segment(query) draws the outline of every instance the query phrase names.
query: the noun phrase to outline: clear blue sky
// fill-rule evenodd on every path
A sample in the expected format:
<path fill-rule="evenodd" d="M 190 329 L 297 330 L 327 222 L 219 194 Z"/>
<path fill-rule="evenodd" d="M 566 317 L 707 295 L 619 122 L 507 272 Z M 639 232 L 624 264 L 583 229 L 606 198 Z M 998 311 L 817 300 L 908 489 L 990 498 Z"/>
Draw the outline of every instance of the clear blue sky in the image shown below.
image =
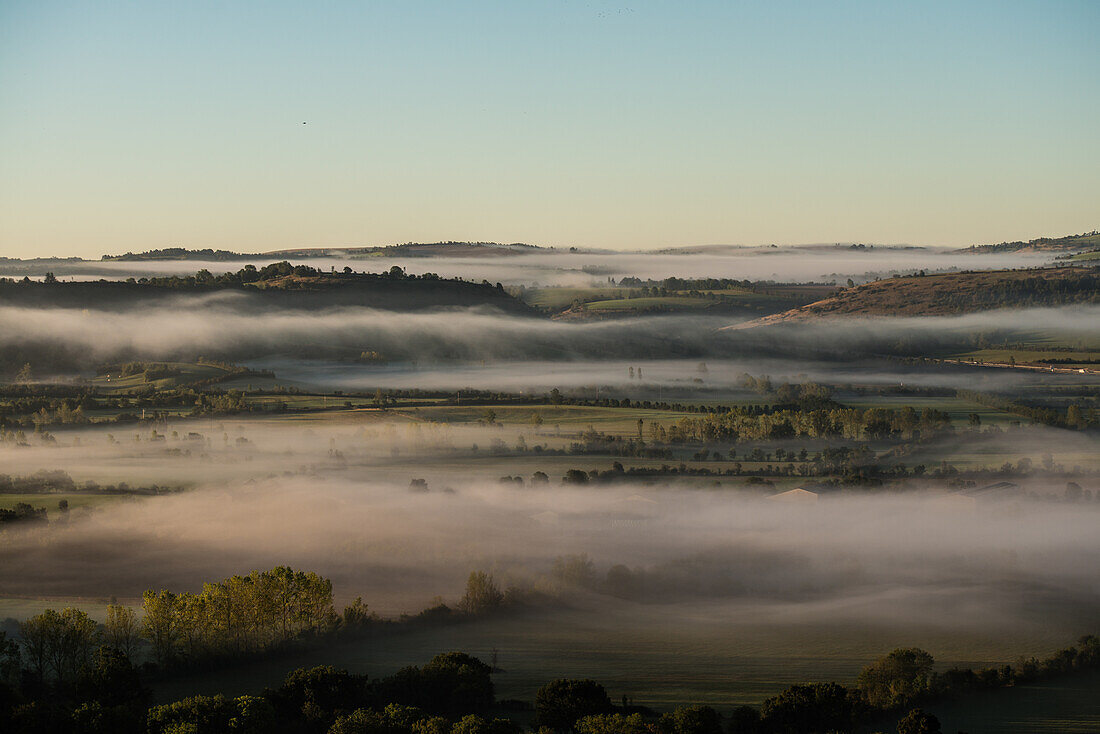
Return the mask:
<path fill-rule="evenodd" d="M 533 2 L 205 2 L 0 0 L 0 255 L 98 254 L 176 245 L 246 250 L 462 239 L 644 249 L 682 244 L 853 241 L 967 244 L 1100 229 L 1100 2 Z"/>

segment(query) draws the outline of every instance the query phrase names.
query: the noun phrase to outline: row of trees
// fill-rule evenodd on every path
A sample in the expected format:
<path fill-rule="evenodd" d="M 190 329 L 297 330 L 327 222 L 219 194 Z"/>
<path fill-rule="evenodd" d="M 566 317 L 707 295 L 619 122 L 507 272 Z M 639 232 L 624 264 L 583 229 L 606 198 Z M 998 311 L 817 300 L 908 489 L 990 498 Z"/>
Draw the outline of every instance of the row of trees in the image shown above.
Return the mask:
<path fill-rule="evenodd" d="M 142 633 L 152 645 L 157 660 L 163 665 L 262 651 L 287 642 L 304 634 L 321 632 L 335 624 L 336 616 L 332 604 L 332 582 L 313 572 L 296 571 L 289 567 L 281 566 L 267 571 L 254 571 L 246 576 L 236 575 L 219 582 L 206 583 L 200 593 L 175 593 L 165 590 L 148 590 L 143 595 Z"/>
<path fill-rule="evenodd" d="M 296 571 L 286 566 L 205 584 L 201 593 L 175 593 L 165 590 L 144 592 L 141 619 L 133 609 L 116 604 L 109 604 L 104 624 L 100 626 L 82 610 L 67 608 L 60 611 L 49 609 L 20 623 L 20 636 L 29 671 L 40 681 L 50 680 L 61 686 L 76 677 L 99 645 L 106 644 L 130 657 L 142 637 L 148 641 L 158 662 L 165 666 L 261 651 L 307 634 L 335 626 L 331 582 L 313 572 Z"/>
<path fill-rule="evenodd" d="M 1022 416 L 1034 422 L 1055 427 L 1081 430 L 1100 427 L 1100 415 L 1093 406 L 1081 406 L 1071 403 L 1063 411 L 1053 407 L 1038 405 L 1030 405 L 1004 396 L 960 389 L 956 392 L 959 398 Z"/>

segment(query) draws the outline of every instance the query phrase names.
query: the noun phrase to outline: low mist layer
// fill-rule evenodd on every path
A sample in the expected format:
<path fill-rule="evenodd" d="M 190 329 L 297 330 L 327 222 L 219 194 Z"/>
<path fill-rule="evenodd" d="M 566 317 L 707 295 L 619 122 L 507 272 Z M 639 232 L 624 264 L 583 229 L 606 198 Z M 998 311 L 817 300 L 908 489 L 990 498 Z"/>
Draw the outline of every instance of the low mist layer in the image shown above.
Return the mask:
<path fill-rule="evenodd" d="M 960 614 L 989 623 L 1032 620 L 1053 606 L 1084 621 L 1100 612 L 1100 588 L 1092 570 L 1100 560 L 1096 532 L 1100 510 L 1038 503 L 1003 512 L 969 512 L 940 497 L 844 497 L 810 509 L 716 492 L 617 486 L 612 489 L 575 491 L 564 488 L 515 490 L 460 482 L 453 493 L 411 493 L 402 485 L 304 477 L 207 490 L 125 504 L 92 516 L 43 538 L 31 532 L 6 539 L 0 582 L 6 593 L 133 598 L 147 587 L 196 588 L 202 580 L 283 563 L 316 570 L 333 578 L 343 597 L 361 594 L 382 610 L 414 611 L 438 594 L 458 596 L 466 573 L 473 568 L 492 569 L 503 582 L 538 588 L 555 581 L 550 573 L 556 556 L 587 553 L 598 565 L 589 589 L 644 603 L 668 603 L 703 598 L 758 602 L 793 623 L 810 619 L 881 621 L 902 614 L 952 625 Z M 609 568 L 626 567 L 607 577 Z"/>
<path fill-rule="evenodd" d="M 329 257 L 321 258 L 275 257 L 248 260 L 258 266 L 282 260 L 324 269 L 350 267 L 355 270 L 384 271 L 396 265 L 413 274 L 435 273 L 441 276 L 500 282 L 506 285 L 584 287 L 605 285 L 608 278 L 636 277 L 646 279 L 718 277 L 789 282 L 819 282 L 842 283 L 849 277 L 860 279 L 897 272 L 949 270 L 976 270 L 1038 266 L 1051 260 L 1049 254 L 1021 253 L 973 254 L 933 248 L 898 248 L 850 249 L 846 247 L 798 247 L 764 248 L 727 248 L 718 253 L 657 253 L 548 251 L 499 257 Z M 74 262 L 47 260 L 0 264 L 0 275 L 42 276 L 49 271 L 60 277 L 117 279 L 161 275 L 185 275 L 204 268 L 216 274 L 238 269 L 244 261 L 205 261 L 185 260 Z"/>
<path fill-rule="evenodd" d="M 169 359 L 203 354 L 238 360 L 283 354 L 354 358 L 367 350 L 381 355 L 384 361 L 457 360 L 574 360 L 583 359 L 723 356 L 745 358 L 786 356 L 832 358 L 850 357 L 853 352 L 919 355 L 929 350 L 972 346 L 979 337 L 994 341 L 1051 328 L 1066 337 L 1096 342 L 1100 335 L 1100 306 L 995 311 L 958 316 L 913 318 L 850 318 L 743 331 L 718 330 L 729 323 L 728 318 L 697 316 L 657 316 L 632 319 L 576 323 L 512 316 L 487 308 L 469 308 L 432 312 L 405 313 L 363 308 L 345 308 L 322 311 L 277 310 L 257 315 L 240 310 L 248 296 L 221 294 L 215 297 L 181 297 L 164 305 L 126 313 L 83 310 L 0 307 L 0 345 L 17 363 L 24 353 L 30 362 L 36 351 L 50 355 L 99 360 L 136 358 Z"/>

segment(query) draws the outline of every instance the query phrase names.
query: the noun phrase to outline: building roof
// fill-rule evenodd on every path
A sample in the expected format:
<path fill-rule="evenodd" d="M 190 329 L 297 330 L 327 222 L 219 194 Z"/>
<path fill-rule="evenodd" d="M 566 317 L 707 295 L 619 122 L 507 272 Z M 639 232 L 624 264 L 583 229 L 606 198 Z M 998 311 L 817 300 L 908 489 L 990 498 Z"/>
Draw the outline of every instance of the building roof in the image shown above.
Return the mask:
<path fill-rule="evenodd" d="M 815 500 L 820 496 L 838 491 L 840 488 L 834 485 L 811 485 L 806 487 L 798 487 L 782 492 L 770 495 L 767 499 L 780 500 Z"/>
<path fill-rule="evenodd" d="M 965 488 L 958 491 L 954 494 L 977 498 L 981 498 L 1017 496 L 1021 491 L 1019 485 L 1005 481 L 1002 481 L 980 487 L 970 488 Z"/>

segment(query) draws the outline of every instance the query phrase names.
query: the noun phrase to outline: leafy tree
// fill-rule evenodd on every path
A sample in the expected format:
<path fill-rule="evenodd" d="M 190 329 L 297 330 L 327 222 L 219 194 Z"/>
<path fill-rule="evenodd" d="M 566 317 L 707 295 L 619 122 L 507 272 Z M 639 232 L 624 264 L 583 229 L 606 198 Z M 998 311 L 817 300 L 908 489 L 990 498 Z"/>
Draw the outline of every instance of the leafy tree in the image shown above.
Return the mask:
<path fill-rule="evenodd" d="M 145 712 L 144 708 L 136 714 L 124 707 L 108 707 L 97 701 L 84 701 L 74 708 L 64 730 L 73 734 L 145 734 L 146 730 Z"/>
<path fill-rule="evenodd" d="M 244 734 L 268 734 L 277 722 L 272 706 L 261 698 L 245 696 L 230 700 L 219 694 L 214 696 L 195 696 L 168 704 L 156 706 L 149 709 L 147 717 L 147 730 L 149 734 L 224 734 L 228 732 L 240 732 Z"/>
<path fill-rule="evenodd" d="M 695 705 L 679 707 L 672 712 L 661 717 L 660 722 L 660 729 L 663 734 L 722 734 L 721 718 L 716 710 L 708 706 Z"/>
<path fill-rule="evenodd" d="M 590 679 L 557 679 L 541 687 L 536 694 L 536 720 L 539 725 L 560 731 L 571 731 L 578 720 L 591 715 L 609 713 L 612 709 L 610 700 L 603 686 Z"/>
<path fill-rule="evenodd" d="M 23 646 L 33 673 L 42 681 L 50 671 L 59 684 L 72 680 L 83 666 L 88 663 L 98 640 L 97 624 L 84 612 L 70 607 L 59 612 L 49 609 L 20 623 L 20 630 Z"/>
<path fill-rule="evenodd" d="M 517 734 L 521 731 L 520 727 L 509 720 L 497 718 L 490 721 L 474 714 L 469 714 L 456 722 L 450 730 L 450 734 Z"/>
<path fill-rule="evenodd" d="M 566 587 L 591 588 L 596 584 L 596 573 L 594 564 L 587 554 L 576 555 L 560 556 L 555 559 L 551 571 L 551 575 L 559 585 Z"/>
<path fill-rule="evenodd" d="M 234 576 L 219 582 L 205 584 L 200 594 L 147 591 L 143 597 L 143 633 L 153 645 L 156 657 L 163 665 L 172 664 L 179 655 L 194 660 L 206 657 L 257 651 L 283 644 L 299 636 L 332 629 L 338 620 L 332 605 L 332 582 L 312 572 L 297 571 L 288 567 L 277 567 L 268 571 L 254 571 L 247 576 Z"/>
<path fill-rule="evenodd" d="M 937 717 L 918 708 L 912 710 L 903 718 L 898 723 L 898 734 L 941 734 L 941 725 Z"/>
<path fill-rule="evenodd" d="M 494 699 L 494 688 L 491 678 L 492 668 L 477 658 L 461 652 L 451 652 L 436 656 L 420 670 L 426 695 L 432 701 L 434 710 L 444 713 L 482 712 L 491 707 Z"/>
<path fill-rule="evenodd" d="M 141 683 L 137 672 L 126 655 L 115 647 L 101 646 L 97 651 L 93 662 L 82 671 L 76 687 L 76 697 L 84 703 L 73 712 L 74 727 L 78 730 L 90 732 L 131 732 L 138 734 L 144 733 L 149 692 Z"/>
<path fill-rule="evenodd" d="M 760 712 L 751 706 L 743 705 L 734 709 L 731 714 L 728 726 L 728 734 L 758 734 L 761 730 L 761 719 Z"/>
<path fill-rule="evenodd" d="M 0 630 L 0 685 L 7 683 L 16 683 L 20 672 L 21 660 L 19 645 L 15 640 L 9 640 L 6 632 Z"/>
<path fill-rule="evenodd" d="M 847 732 L 853 728 L 853 702 L 846 688 L 835 683 L 819 683 L 792 686 L 777 696 L 764 700 L 761 709 L 761 720 L 765 730 L 779 734 L 823 734 L 834 731 Z"/>
<path fill-rule="evenodd" d="M 149 590 L 143 594 L 143 607 L 142 633 L 152 645 L 155 657 L 163 665 L 170 663 L 176 655 L 180 634 L 180 618 L 178 597 L 170 591 L 163 590 L 158 592 Z"/>
<path fill-rule="evenodd" d="M 473 571 L 468 578 L 465 594 L 459 605 L 463 611 L 473 614 L 480 613 L 500 606 L 504 600 L 504 595 L 496 585 L 492 576 L 482 571 Z"/>
<path fill-rule="evenodd" d="M 576 731 L 580 734 L 649 734 L 650 728 L 646 726 L 641 715 L 636 713 L 628 715 L 616 713 L 612 714 L 596 714 L 581 718 L 576 724 Z"/>
<path fill-rule="evenodd" d="M 903 705 L 915 699 L 929 690 L 934 660 L 930 654 L 918 648 L 899 648 L 865 667 L 857 679 L 857 684 L 870 704 L 879 708 L 891 708 Z"/>
<path fill-rule="evenodd" d="M 344 628 L 353 629 L 362 628 L 367 626 L 373 621 L 377 619 L 377 615 L 369 610 L 367 605 L 363 602 L 362 597 L 357 597 L 352 604 L 345 606 L 341 618 L 341 624 Z"/>
<path fill-rule="evenodd" d="M 128 658 L 132 656 L 134 645 L 139 635 L 139 626 L 135 612 L 127 607 L 113 603 L 108 605 L 104 626 L 104 635 L 107 643 L 115 647 Z"/>
<path fill-rule="evenodd" d="M 301 718 L 325 729 L 331 725 L 337 711 L 353 711 L 361 706 L 368 698 L 368 678 L 363 675 L 350 674 L 345 670 L 338 670 L 331 666 L 318 666 L 310 669 L 298 669 L 289 673 L 280 688 L 266 693 L 265 697 L 271 702 L 280 718 Z"/>
<path fill-rule="evenodd" d="M 403 731 L 409 731 L 394 725 L 385 714 L 368 709 L 357 709 L 348 714 L 338 716 L 328 730 L 328 734 L 399 734 Z"/>

